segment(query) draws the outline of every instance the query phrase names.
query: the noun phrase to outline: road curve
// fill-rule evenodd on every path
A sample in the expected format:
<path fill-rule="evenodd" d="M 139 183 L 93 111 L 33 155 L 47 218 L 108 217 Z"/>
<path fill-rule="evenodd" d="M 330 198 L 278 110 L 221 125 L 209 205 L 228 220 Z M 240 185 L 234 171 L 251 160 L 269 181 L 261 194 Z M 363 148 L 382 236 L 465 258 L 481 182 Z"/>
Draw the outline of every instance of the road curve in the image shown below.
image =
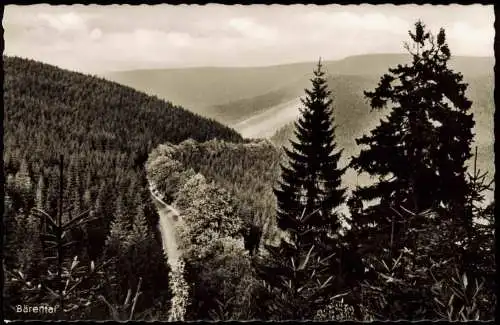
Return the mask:
<path fill-rule="evenodd" d="M 172 267 L 178 263 L 181 253 L 178 247 L 176 236 L 175 224 L 179 219 L 179 211 L 172 206 L 166 203 L 160 198 L 155 189 L 154 186 L 150 186 L 149 189 L 159 215 L 159 222 L 158 226 L 161 233 L 163 246 L 163 250 L 167 256 L 169 265 Z"/>

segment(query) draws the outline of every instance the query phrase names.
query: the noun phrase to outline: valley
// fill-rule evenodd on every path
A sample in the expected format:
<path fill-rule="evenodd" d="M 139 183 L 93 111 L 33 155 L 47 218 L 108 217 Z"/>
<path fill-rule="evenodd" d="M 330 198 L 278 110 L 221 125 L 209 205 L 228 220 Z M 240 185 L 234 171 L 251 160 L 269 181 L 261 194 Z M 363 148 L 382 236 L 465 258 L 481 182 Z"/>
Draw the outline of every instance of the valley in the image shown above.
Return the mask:
<path fill-rule="evenodd" d="M 165 99 L 203 116 L 230 126 L 246 138 L 270 138 L 278 145 L 285 145 L 293 134 L 289 125 L 299 115 L 300 99 L 309 83 L 314 62 L 301 63 L 267 67 L 229 68 L 218 67 L 202 68 L 140 70 L 106 73 L 102 74 L 105 78 L 116 81 Z M 340 60 L 324 62 L 333 99 L 335 121 L 337 125 L 337 138 L 340 147 L 345 149 L 346 156 L 350 156 L 357 151 L 354 139 L 375 126 L 384 113 L 371 111 L 362 91 L 375 88 L 381 75 L 387 72 L 388 67 L 409 62 L 409 57 L 402 54 L 371 54 L 348 57 Z M 489 57 L 458 57 L 451 58 L 450 66 L 463 73 L 465 81 L 469 83 L 467 94 L 473 102 L 472 110 L 476 118 L 475 137 L 481 156 L 479 163 L 481 170 L 493 170 L 493 73 L 494 59 Z"/>
<path fill-rule="evenodd" d="M 293 138 L 293 123 L 299 115 L 300 99 L 304 94 L 304 89 L 309 86 L 313 62 L 276 66 L 248 68 L 225 68 L 221 67 L 205 68 L 143 70 L 108 73 L 105 77 L 171 100 L 198 114 L 218 121 L 231 127 L 245 138 L 268 138 L 277 146 L 289 145 L 288 139 Z M 409 62 L 409 57 L 401 54 L 372 54 L 354 56 L 339 60 L 324 62 L 332 95 L 338 145 L 344 150 L 341 161 L 342 166 L 347 165 L 351 157 L 360 151 L 354 140 L 377 125 L 386 112 L 371 111 L 362 91 L 375 89 L 381 75 L 387 72 L 388 67 L 392 67 Z M 451 58 L 450 66 L 463 73 L 465 80 L 470 84 L 467 93 L 473 103 L 472 110 L 476 119 L 474 147 L 478 146 L 478 168 L 492 175 L 494 171 L 493 156 L 493 71 L 494 59 L 486 57 L 459 57 Z M 357 175 L 349 169 L 344 177 L 345 185 L 351 188 L 371 182 L 366 175 Z"/>
<path fill-rule="evenodd" d="M 497 280 L 495 256 L 495 106 L 494 6 L 380 5 L 263 5 L 252 3 L 244 5 L 90 5 L 8 4 L 3 7 L 3 103 L 2 266 L 3 270 L 2 315 L 6 322 L 33 321 L 191 322 L 260 321 L 364 322 L 383 321 L 491 321 L 495 315 Z"/>
<path fill-rule="evenodd" d="M 86 259 L 100 258 L 104 249 L 108 255 L 120 238 L 147 238 L 147 245 L 131 246 L 134 250 L 143 249 L 144 259 L 135 261 L 133 265 L 140 273 L 121 274 L 122 278 L 144 281 L 151 298 L 167 297 L 168 284 L 163 283 L 156 289 L 157 278 L 167 278 L 161 256 L 166 256 L 169 267 L 174 267 L 183 255 L 176 239 L 176 227 L 183 220 L 173 206 L 167 203 L 147 186 L 146 176 L 152 177 L 151 169 L 145 173 L 144 164 L 159 157 L 173 155 L 174 160 L 152 168 L 160 173 L 159 184 L 173 167 L 174 183 L 193 172 L 202 175 L 211 184 L 230 196 L 245 233 L 254 227 L 262 230 L 262 243 L 276 244 L 283 235 L 275 221 L 276 200 L 271 190 L 279 177 L 279 164 L 283 158 L 282 146 L 287 146 L 293 137 L 293 122 L 299 115 L 300 99 L 309 84 L 311 63 L 303 63 L 290 66 L 237 69 L 211 69 L 169 72 L 161 71 L 149 78 L 147 71 L 126 74 L 130 80 L 120 81 L 129 86 L 63 70 L 52 66 L 18 58 L 6 57 L 6 128 L 4 161 L 8 178 L 8 194 L 15 197 L 15 204 L 21 204 L 23 175 L 27 174 L 32 188 L 47 200 L 46 207 L 52 214 L 56 209 L 56 153 L 64 152 L 70 173 L 66 180 L 70 186 L 64 195 L 65 205 L 76 195 L 82 195 L 81 207 L 92 207 L 92 214 L 102 216 L 100 223 L 92 224 L 87 230 L 94 240 L 84 250 Z M 373 65 L 366 65 L 367 57 L 346 59 L 326 64 L 329 72 L 327 81 L 332 93 L 338 148 L 343 150 L 339 165 L 344 168 L 359 149 L 354 140 L 378 124 L 387 111 L 371 111 L 362 91 L 375 88 L 384 64 L 400 56 L 373 56 Z M 472 110 L 476 118 L 475 134 L 478 148 L 478 168 L 493 175 L 493 114 L 494 110 L 492 72 L 488 71 L 482 59 L 478 59 L 477 69 L 465 69 L 470 75 L 468 94 L 474 104 Z M 342 185 L 349 190 L 375 181 L 366 175 L 348 169 L 342 178 Z M 345 205 L 338 207 L 342 215 L 349 216 L 350 212 Z M 200 72 L 209 83 L 193 79 Z M 172 102 L 162 100 L 166 88 Z M 471 58 L 457 61 L 458 65 L 472 62 Z M 120 190 L 114 195 L 108 195 L 114 187 Z M 493 199 L 493 192 L 487 194 L 487 203 Z M 28 195 L 25 202 L 33 202 L 34 197 Z M 140 310 L 145 309 L 149 302 L 143 301 Z M 101 202 L 116 202 L 109 207 Z M 23 85 L 29 85 L 30 92 L 26 92 Z M 349 228 L 349 224 L 343 221 L 343 228 Z M 169 179 L 162 187 L 171 186 Z M 155 87 L 148 86 L 153 79 Z M 129 222 L 132 228 L 123 228 Z M 169 194 L 176 196 L 177 190 Z"/>
<path fill-rule="evenodd" d="M 300 113 L 299 109 L 301 104 L 300 98 L 296 98 L 289 101 L 279 104 L 267 109 L 263 112 L 257 114 L 231 126 L 245 138 L 269 138 L 276 133 L 276 131 L 285 125 L 294 121 L 299 117 Z"/>

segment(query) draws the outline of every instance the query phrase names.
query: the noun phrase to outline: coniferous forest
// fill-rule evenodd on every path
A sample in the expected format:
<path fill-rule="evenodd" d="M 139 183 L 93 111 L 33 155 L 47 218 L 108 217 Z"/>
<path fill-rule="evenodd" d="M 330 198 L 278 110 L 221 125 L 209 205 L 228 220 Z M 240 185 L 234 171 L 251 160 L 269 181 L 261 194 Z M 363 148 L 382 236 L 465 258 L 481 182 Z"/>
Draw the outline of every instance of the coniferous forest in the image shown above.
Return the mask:
<path fill-rule="evenodd" d="M 171 321 L 208 320 L 314 320 L 318 321 L 427 320 L 463 321 L 493 319 L 497 302 L 495 292 L 494 201 L 484 200 L 493 189 L 493 176 L 478 169 L 475 145 L 473 102 L 467 96 L 468 79 L 448 65 L 452 52 L 444 28 L 434 32 L 418 20 L 410 31 L 404 47 L 411 57 L 407 63 L 388 67 L 374 88 L 363 90 L 377 124 L 355 140 L 360 151 L 349 158 L 336 138 L 338 107 L 321 59 L 312 68 L 311 82 L 301 98 L 300 116 L 293 125 L 294 134 L 283 147 L 264 139 L 245 139 L 231 128 L 160 99 L 110 81 L 26 59 L 4 56 L 4 211 L 3 215 L 4 319 L 79 320 L 148 320 Z M 369 176 L 371 183 L 349 188 L 341 180 L 349 170 Z M 33 315 L 16 311 L 24 306 L 50 306 L 56 312 Z"/>
<path fill-rule="evenodd" d="M 143 166 L 150 150 L 159 144 L 168 141 L 175 143 L 190 138 L 200 141 L 216 138 L 238 142 L 243 140 L 236 132 L 213 121 L 204 119 L 171 104 L 122 86 L 93 77 L 66 71 L 45 64 L 18 58 L 4 57 L 5 82 L 4 87 L 4 144 L 5 204 L 4 222 L 5 230 L 4 249 L 6 276 L 5 294 L 7 319 L 16 315 L 10 307 L 23 302 L 48 302 L 58 298 L 61 285 L 73 289 L 64 299 L 64 314 L 72 319 L 101 318 L 107 319 L 114 315 L 121 320 L 128 320 L 133 304 L 132 300 L 141 278 L 141 297 L 135 305 L 135 317 L 160 317 L 167 314 L 170 297 L 168 266 L 163 262 L 164 256 L 157 227 L 158 215 L 150 199 Z M 63 224 L 77 220 L 73 228 L 64 229 L 61 277 L 58 277 L 57 222 L 60 216 Z M 61 198 L 60 159 L 63 155 L 62 203 Z M 133 294 L 124 305 L 129 289 Z M 84 219 L 78 220 L 79 215 L 86 212 Z"/>

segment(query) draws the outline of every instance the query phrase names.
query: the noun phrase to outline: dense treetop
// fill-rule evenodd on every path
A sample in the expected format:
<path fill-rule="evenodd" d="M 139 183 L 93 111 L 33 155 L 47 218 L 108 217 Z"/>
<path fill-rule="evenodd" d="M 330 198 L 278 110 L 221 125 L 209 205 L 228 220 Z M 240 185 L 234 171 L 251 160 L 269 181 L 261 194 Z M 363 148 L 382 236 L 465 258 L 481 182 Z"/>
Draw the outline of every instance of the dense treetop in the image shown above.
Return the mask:
<path fill-rule="evenodd" d="M 275 212 L 276 200 L 272 192 L 272 188 L 279 175 L 279 163 L 282 158 L 283 152 L 268 141 L 264 140 L 260 141 L 257 140 L 243 144 L 239 143 L 230 143 L 218 140 L 212 140 L 201 144 L 188 140 L 176 145 L 161 145 L 151 152 L 148 162 L 148 176 L 153 178 L 158 183 L 158 187 L 165 193 L 172 193 L 178 191 L 179 182 L 172 182 L 174 177 L 171 171 L 185 172 L 191 169 L 195 172 L 203 175 L 209 182 L 214 182 L 219 186 L 230 191 L 234 196 L 238 215 L 243 218 L 246 225 L 257 225 L 265 231 L 264 237 L 268 236 L 273 237 L 275 225 Z"/>

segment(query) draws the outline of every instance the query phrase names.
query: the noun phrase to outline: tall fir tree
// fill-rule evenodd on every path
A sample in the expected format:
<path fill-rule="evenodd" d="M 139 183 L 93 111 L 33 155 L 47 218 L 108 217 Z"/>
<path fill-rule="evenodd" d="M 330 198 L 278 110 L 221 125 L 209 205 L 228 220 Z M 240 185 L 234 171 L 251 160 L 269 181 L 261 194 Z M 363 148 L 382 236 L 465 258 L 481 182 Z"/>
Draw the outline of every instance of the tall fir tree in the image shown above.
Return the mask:
<path fill-rule="evenodd" d="M 44 210 L 51 215 L 57 215 L 57 203 L 59 195 L 58 192 L 59 182 L 59 178 L 54 169 L 49 169 L 46 180 L 47 185 L 46 188 L 46 193 L 44 206 Z"/>
<path fill-rule="evenodd" d="M 380 200 L 379 202 L 366 208 L 353 219 L 353 229 L 365 246 L 382 247 L 366 240 L 369 235 L 379 243 L 383 241 L 393 244 L 391 248 L 396 249 L 411 221 L 393 211 L 402 207 L 416 213 L 432 208 L 438 210 L 444 208 L 453 212 L 445 215 L 453 215 L 460 223 L 471 220 L 471 216 L 464 211 L 468 185 L 465 175 L 466 171 L 465 161 L 471 157 L 470 146 L 473 138 L 472 129 L 474 125 L 473 117 L 469 110 L 472 104 L 465 96 L 466 84 L 462 82 L 462 75 L 451 70 L 447 65 L 451 55 L 446 41 L 445 32 L 442 28 L 436 37 L 427 31 L 423 22 L 417 21 L 414 30 L 409 32 L 411 43 L 405 45 L 412 58 L 412 64 L 401 65 L 389 69 L 389 73 L 382 76 L 376 90 L 364 93 L 371 102 L 372 110 L 390 108 L 390 113 L 371 133 L 356 140 L 358 145 L 369 146 L 361 150 L 360 154 L 351 161 L 351 165 L 360 173 L 364 172 L 379 179 L 375 184 L 355 189 L 354 194 L 358 201 Z"/>
<path fill-rule="evenodd" d="M 106 185 L 105 181 L 101 181 L 99 188 L 94 195 L 90 195 L 90 199 L 87 209 L 90 209 L 89 213 L 90 219 L 97 219 L 90 222 L 87 226 L 88 246 L 89 255 L 95 257 L 99 256 L 102 252 L 102 247 L 104 246 L 108 236 L 108 231 L 110 227 L 110 221 L 105 217 L 111 215 L 105 212 L 104 210 L 106 206 L 105 202 L 107 202 L 105 197 L 106 191 Z"/>
<path fill-rule="evenodd" d="M 142 204 L 138 204 L 136 209 L 137 211 L 134 216 L 132 224 L 132 228 L 129 235 L 130 241 L 140 245 L 144 241 L 148 239 L 151 235 L 149 230 L 147 221 L 144 212 L 144 208 Z M 141 195 L 137 194 L 136 202 Z"/>
<path fill-rule="evenodd" d="M 333 210 L 344 202 L 345 189 L 341 187 L 341 178 L 345 170 L 337 167 L 342 151 L 337 149 L 334 134 L 335 130 L 332 105 L 331 93 L 328 89 L 325 73 L 319 60 L 312 79 L 312 89 L 305 89 L 306 97 L 301 99 L 303 105 L 300 118 L 295 124 L 297 141 L 291 140 L 292 149 L 284 148 L 288 161 L 288 166 L 282 165 L 282 180 L 274 191 L 278 204 L 277 218 L 279 228 L 285 231 L 290 230 L 297 230 L 298 220 L 304 210 L 314 215 L 305 223 L 301 223 L 311 232 L 311 238 L 317 237 L 318 233 L 333 234 L 338 230 L 340 223 Z"/>
<path fill-rule="evenodd" d="M 112 252 L 117 252 L 127 250 L 131 244 L 129 240 L 129 235 L 132 228 L 132 224 L 130 219 L 124 208 L 123 196 L 119 195 L 116 202 L 116 206 L 113 220 L 110 226 L 110 232 L 106 244 L 107 248 Z"/>
<path fill-rule="evenodd" d="M 70 220 L 76 217 L 81 211 L 81 204 L 82 196 L 80 192 L 81 186 L 80 174 L 81 170 L 79 160 L 74 156 L 72 156 L 69 163 L 68 170 L 67 180 L 67 184 L 64 189 L 65 195 L 65 204 L 66 208 L 65 211 L 64 218 Z"/>
<path fill-rule="evenodd" d="M 345 189 L 341 187 L 341 178 L 345 170 L 337 167 L 342 152 L 337 149 L 331 96 L 320 59 L 314 73 L 311 90 L 305 89 L 306 97 L 302 100 L 303 106 L 299 120 L 295 124 L 297 141 L 291 140 L 291 149 L 284 148 L 288 161 L 288 166 L 282 165 L 282 180 L 274 191 L 278 204 L 277 218 L 279 227 L 288 234 L 288 240 L 282 239 L 278 247 L 266 247 L 270 255 L 258 264 L 259 273 L 267 285 L 268 308 L 269 317 L 276 317 L 280 319 L 310 319 L 327 304 L 328 297 L 338 293 L 342 285 L 339 267 L 342 261 L 332 257 L 338 253 L 339 246 L 335 236 L 340 226 L 340 221 L 334 210 L 345 201 Z"/>
<path fill-rule="evenodd" d="M 21 196 L 21 199 L 25 208 L 29 207 L 32 202 L 33 196 L 32 189 L 33 191 L 33 186 L 30 174 L 28 161 L 24 158 L 21 162 L 20 167 L 18 171 L 15 175 L 15 185 L 18 192 Z"/>
<path fill-rule="evenodd" d="M 35 207 L 39 209 L 43 209 L 44 208 L 45 196 L 45 191 L 46 189 L 43 175 L 40 175 L 38 180 L 35 197 Z"/>

